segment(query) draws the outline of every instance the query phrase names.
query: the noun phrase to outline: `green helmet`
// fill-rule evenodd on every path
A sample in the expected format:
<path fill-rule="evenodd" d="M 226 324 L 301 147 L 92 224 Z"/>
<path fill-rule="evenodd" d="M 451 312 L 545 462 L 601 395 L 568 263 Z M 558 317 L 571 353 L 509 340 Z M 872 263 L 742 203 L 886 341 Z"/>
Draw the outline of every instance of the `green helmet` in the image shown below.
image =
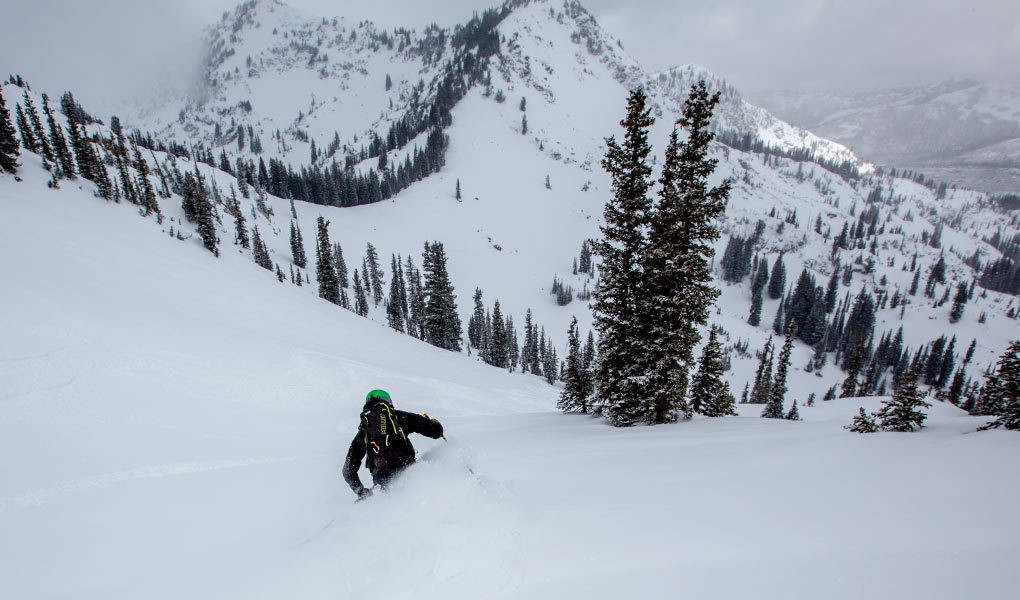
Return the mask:
<path fill-rule="evenodd" d="M 369 392 L 366 396 L 366 405 L 374 401 L 381 401 L 391 406 L 393 406 L 389 393 L 384 390 L 376 389 Z"/>

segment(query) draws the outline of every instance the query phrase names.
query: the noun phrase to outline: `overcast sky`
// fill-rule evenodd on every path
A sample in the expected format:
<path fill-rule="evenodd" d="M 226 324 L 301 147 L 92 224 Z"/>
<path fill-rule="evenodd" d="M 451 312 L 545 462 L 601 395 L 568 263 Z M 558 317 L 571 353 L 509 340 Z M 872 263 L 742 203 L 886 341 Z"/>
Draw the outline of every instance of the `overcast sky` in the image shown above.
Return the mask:
<path fill-rule="evenodd" d="M 1020 85 L 1020 3 L 1016 0 L 635 0 L 587 0 L 582 2 L 649 72 L 688 62 L 701 64 L 753 96 L 756 91 L 775 89 L 824 89 L 865 90 L 959 78 L 973 78 Z M 76 90 L 83 101 L 135 95 L 157 83 L 176 81 L 195 57 L 203 27 L 238 2 L 229 0 L 0 0 L 0 74 L 21 73 L 38 87 L 54 92 L 67 88 Z M 467 20 L 473 11 L 491 7 L 493 0 L 291 0 L 287 3 L 313 14 L 373 20 L 383 26 L 405 25 L 418 28 L 433 21 L 446 26 Z"/>

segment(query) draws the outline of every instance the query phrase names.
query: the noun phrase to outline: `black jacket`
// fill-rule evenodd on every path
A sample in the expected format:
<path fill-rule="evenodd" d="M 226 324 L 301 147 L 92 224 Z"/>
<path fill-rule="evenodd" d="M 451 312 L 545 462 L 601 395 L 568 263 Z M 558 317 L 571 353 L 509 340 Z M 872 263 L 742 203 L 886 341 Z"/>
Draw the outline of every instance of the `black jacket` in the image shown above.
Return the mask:
<path fill-rule="evenodd" d="M 368 455 L 367 466 L 374 479 L 384 478 L 415 461 L 415 452 L 409 438 L 405 451 L 389 456 L 384 460 L 378 455 L 367 451 L 366 436 L 362 422 L 350 445 L 343 469 L 343 477 L 356 494 L 365 489 L 358 474 L 363 459 Z M 443 435 L 442 424 L 419 414 L 396 410 L 392 410 L 405 434 L 417 433 L 435 439 Z"/>

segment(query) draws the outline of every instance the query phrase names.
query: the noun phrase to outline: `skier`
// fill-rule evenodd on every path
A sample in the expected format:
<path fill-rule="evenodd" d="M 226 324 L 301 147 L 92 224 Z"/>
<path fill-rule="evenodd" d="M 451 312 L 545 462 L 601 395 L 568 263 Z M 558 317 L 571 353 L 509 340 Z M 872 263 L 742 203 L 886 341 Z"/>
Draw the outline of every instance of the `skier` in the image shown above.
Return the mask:
<path fill-rule="evenodd" d="M 388 393 L 383 390 L 375 389 L 367 394 L 358 430 L 350 446 L 343 469 L 343 477 L 360 499 L 371 496 L 371 489 L 364 487 L 358 473 L 363 459 L 367 455 L 367 466 L 372 476 L 374 484 L 383 488 L 400 472 L 415 461 L 415 451 L 407 436 L 413 432 L 435 439 L 443 437 L 443 428 L 440 422 L 425 415 L 396 410 Z"/>

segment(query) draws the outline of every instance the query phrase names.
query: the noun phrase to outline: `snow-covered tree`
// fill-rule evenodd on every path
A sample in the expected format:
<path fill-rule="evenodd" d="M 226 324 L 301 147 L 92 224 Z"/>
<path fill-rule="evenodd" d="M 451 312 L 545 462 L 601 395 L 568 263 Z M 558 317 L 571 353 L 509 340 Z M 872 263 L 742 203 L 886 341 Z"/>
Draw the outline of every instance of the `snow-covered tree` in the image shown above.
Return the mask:
<path fill-rule="evenodd" d="M 722 347 L 718 339 L 717 327 L 713 326 L 710 330 L 708 339 L 703 348 L 697 371 L 692 378 L 690 389 L 690 405 L 692 411 L 711 417 L 716 417 L 730 415 L 736 415 L 735 400 L 729 390 L 728 384 L 722 380 L 723 368 L 723 360 Z"/>
<path fill-rule="evenodd" d="M 893 395 L 874 415 L 878 426 L 884 431 L 908 432 L 922 428 L 927 415 L 923 412 L 922 408 L 930 408 L 930 404 L 924 400 L 926 393 L 918 389 L 917 383 L 918 375 L 917 369 L 910 369 L 904 375 Z"/>
<path fill-rule="evenodd" d="M 10 119 L 10 115 L 5 103 L 2 93 L 2 89 L 0 89 L 0 169 L 7 171 L 11 173 L 15 173 L 18 167 L 17 158 L 19 154 L 19 144 L 15 136 L 15 130 Z"/>
<path fill-rule="evenodd" d="M 1013 341 L 998 361 L 995 372 L 989 377 L 983 390 L 980 402 L 994 408 L 999 417 L 988 424 L 981 429 L 988 429 L 1000 427 L 1011 430 L 1020 430 L 1020 341 Z"/>

